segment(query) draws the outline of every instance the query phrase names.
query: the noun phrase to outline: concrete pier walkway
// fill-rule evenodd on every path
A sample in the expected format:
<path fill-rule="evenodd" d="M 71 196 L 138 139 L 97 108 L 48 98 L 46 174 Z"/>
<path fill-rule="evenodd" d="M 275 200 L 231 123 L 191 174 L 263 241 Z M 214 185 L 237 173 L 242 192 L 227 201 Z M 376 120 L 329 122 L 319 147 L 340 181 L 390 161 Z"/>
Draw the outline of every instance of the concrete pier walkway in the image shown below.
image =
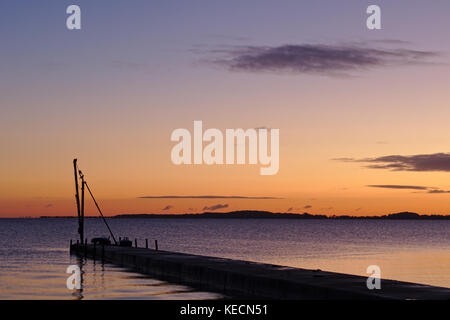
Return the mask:
<path fill-rule="evenodd" d="M 222 293 L 232 298 L 267 299 L 336 299 L 340 300 L 357 299 L 377 299 L 400 300 L 412 299 L 425 300 L 450 300 L 450 289 L 390 280 L 381 280 L 381 290 L 369 290 L 366 285 L 366 277 L 315 270 L 311 270 L 295 268 L 237 260 L 152 250 L 143 248 L 132 248 L 113 246 L 74 245 L 70 247 L 71 253 L 131 268 L 137 271 L 159 279 L 191 286 L 200 289 Z"/>

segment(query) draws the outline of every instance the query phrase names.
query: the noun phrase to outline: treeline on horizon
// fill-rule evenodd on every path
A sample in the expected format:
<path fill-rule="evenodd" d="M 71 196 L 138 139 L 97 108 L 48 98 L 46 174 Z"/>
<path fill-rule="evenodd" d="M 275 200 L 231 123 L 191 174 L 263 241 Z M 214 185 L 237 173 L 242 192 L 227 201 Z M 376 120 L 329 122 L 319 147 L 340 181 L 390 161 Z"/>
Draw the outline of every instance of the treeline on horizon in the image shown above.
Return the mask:
<path fill-rule="evenodd" d="M 335 219 L 339 220 L 352 219 L 393 220 L 450 220 L 450 215 L 422 215 L 411 212 L 405 212 L 395 213 L 379 216 L 363 216 L 335 215 L 329 216 L 320 214 L 298 213 L 277 213 L 268 211 L 240 210 L 242 211 L 220 212 L 186 213 L 184 214 L 120 214 L 109 217 L 114 219 L 133 218 L 196 218 L 221 219 L 225 218 L 228 219 L 232 218 L 237 219 L 290 219 Z M 42 216 L 39 218 L 77 218 L 73 216 L 58 217 L 46 216 Z M 96 217 L 84 217 L 87 218 L 98 218 Z"/>

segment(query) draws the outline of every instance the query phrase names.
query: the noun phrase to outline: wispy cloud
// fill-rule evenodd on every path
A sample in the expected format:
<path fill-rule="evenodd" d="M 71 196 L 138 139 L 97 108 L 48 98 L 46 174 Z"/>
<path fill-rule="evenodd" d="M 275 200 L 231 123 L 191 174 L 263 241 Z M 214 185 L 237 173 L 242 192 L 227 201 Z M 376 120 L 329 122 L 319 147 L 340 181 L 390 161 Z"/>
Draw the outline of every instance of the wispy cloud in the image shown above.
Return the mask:
<path fill-rule="evenodd" d="M 432 189 L 434 190 L 428 190 L 428 193 L 450 193 L 450 190 Z"/>
<path fill-rule="evenodd" d="M 172 205 L 168 205 L 161 210 L 166 211 L 171 209 L 174 207 Z"/>
<path fill-rule="evenodd" d="M 450 190 L 433 189 L 432 189 L 431 189 L 427 191 L 427 193 L 434 194 L 441 194 L 450 193 Z"/>
<path fill-rule="evenodd" d="M 263 200 L 284 199 L 282 198 L 277 197 L 257 196 L 233 196 L 211 195 L 201 195 L 197 196 L 191 195 L 181 196 L 169 195 L 166 195 L 162 196 L 142 196 L 137 198 L 144 199 L 246 199 Z"/>
<path fill-rule="evenodd" d="M 204 210 L 213 211 L 221 209 L 227 208 L 230 206 L 227 204 L 216 204 L 218 205 L 208 206 L 210 207 L 206 206 L 202 209 Z"/>
<path fill-rule="evenodd" d="M 297 211 L 298 210 L 308 209 L 312 208 L 312 205 L 305 205 L 305 206 L 297 208 L 295 207 L 289 207 L 287 210 L 287 212 L 291 212 L 295 210 Z"/>
<path fill-rule="evenodd" d="M 418 190 L 425 191 L 427 191 L 423 193 L 436 194 L 441 194 L 450 193 L 450 191 L 448 190 L 443 190 L 439 188 L 433 187 L 422 186 L 406 185 L 367 185 L 367 187 L 377 188 L 396 189 Z"/>
<path fill-rule="evenodd" d="M 450 153 L 436 153 L 432 154 L 424 154 L 404 156 L 400 155 L 392 155 L 373 158 L 358 159 L 350 158 L 337 158 L 333 160 L 348 162 L 365 163 L 365 167 L 373 169 L 385 169 L 393 171 L 441 171 L 450 172 Z"/>
<path fill-rule="evenodd" d="M 289 44 L 277 46 L 235 46 L 211 51 L 218 56 L 211 62 L 225 67 L 232 71 L 259 72 L 277 72 L 301 74 L 346 75 L 354 71 L 363 70 L 379 67 L 388 67 L 415 64 L 413 65 L 432 63 L 431 59 L 439 56 L 439 52 L 415 50 L 403 48 L 376 48 L 364 43 L 353 43 L 336 45 L 318 44 Z M 400 45 L 403 43 L 390 40 L 390 44 Z"/>
<path fill-rule="evenodd" d="M 422 186 L 404 185 L 369 185 L 366 187 L 378 188 L 397 189 L 403 189 L 420 190 L 426 190 L 430 188 L 428 187 Z"/>

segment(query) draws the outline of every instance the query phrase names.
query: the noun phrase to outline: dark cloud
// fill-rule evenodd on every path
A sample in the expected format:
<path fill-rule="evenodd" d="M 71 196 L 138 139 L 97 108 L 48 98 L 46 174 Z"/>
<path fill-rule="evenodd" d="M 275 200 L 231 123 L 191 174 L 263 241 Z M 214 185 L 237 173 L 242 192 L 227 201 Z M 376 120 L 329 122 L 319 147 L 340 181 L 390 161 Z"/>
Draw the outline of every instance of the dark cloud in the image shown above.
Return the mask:
<path fill-rule="evenodd" d="M 295 44 L 276 46 L 236 46 L 225 49 L 212 51 L 223 56 L 220 58 L 216 58 L 213 63 L 224 66 L 233 71 L 260 72 L 281 72 L 307 74 L 345 75 L 352 71 L 365 70 L 370 68 L 429 63 L 429 59 L 438 56 L 438 52 L 414 50 L 402 48 L 391 49 L 387 48 L 375 48 L 363 43 L 355 43 L 351 44 L 332 45 L 316 44 Z"/>
<path fill-rule="evenodd" d="M 428 190 L 427 193 L 434 194 L 441 194 L 450 193 L 450 191 L 448 190 L 434 189 L 430 189 L 432 190 Z"/>
<path fill-rule="evenodd" d="M 368 185 L 368 187 L 376 188 L 380 188 L 397 189 L 404 189 L 421 190 L 428 190 L 429 188 L 424 186 L 420 186 L 404 185 Z"/>
<path fill-rule="evenodd" d="M 308 209 L 312 208 L 312 205 L 306 205 L 301 208 L 299 208 L 291 207 L 287 209 L 287 212 L 290 212 L 296 210 Z"/>
<path fill-rule="evenodd" d="M 227 208 L 230 206 L 227 204 L 216 204 L 218 205 L 209 206 L 211 207 L 206 206 L 202 209 L 204 210 L 213 211 L 221 209 Z"/>
<path fill-rule="evenodd" d="M 420 193 L 439 194 L 443 194 L 450 193 L 450 191 L 448 190 L 443 190 L 438 188 L 432 187 L 421 186 L 401 185 L 368 185 L 368 187 L 378 188 L 397 189 L 421 190 L 426 191 L 427 192 L 414 192 L 416 193 Z"/>
<path fill-rule="evenodd" d="M 146 199 L 248 199 L 263 200 L 282 199 L 284 198 L 275 197 L 255 196 L 256 197 L 246 196 L 226 196 L 214 195 L 216 196 L 211 195 L 191 196 L 178 196 L 169 195 L 165 196 L 142 196 L 137 198 Z"/>
<path fill-rule="evenodd" d="M 172 209 L 174 207 L 172 205 L 168 205 L 162 209 L 164 211 Z"/>
<path fill-rule="evenodd" d="M 365 167 L 375 169 L 385 169 L 393 171 L 439 171 L 450 172 L 450 153 L 436 153 L 434 154 L 423 154 L 406 156 L 394 155 L 372 158 L 361 159 L 345 158 L 338 158 L 333 160 L 347 162 L 351 162 L 366 163 Z"/>

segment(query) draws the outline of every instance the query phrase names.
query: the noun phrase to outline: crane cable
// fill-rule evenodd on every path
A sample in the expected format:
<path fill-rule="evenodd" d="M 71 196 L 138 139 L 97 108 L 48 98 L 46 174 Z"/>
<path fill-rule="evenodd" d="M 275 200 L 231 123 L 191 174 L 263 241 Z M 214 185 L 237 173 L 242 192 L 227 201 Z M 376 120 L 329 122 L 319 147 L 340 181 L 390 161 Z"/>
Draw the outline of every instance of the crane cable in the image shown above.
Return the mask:
<path fill-rule="evenodd" d="M 115 244 L 117 245 L 117 242 L 106 220 L 102 213 L 102 212 L 90 189 L 86 181 L 84 181 L 85 186 L 86 186 L 88 191 L 94 202 L 100 214 L 103 221 L 107 227 L 113 239 Z"/>

